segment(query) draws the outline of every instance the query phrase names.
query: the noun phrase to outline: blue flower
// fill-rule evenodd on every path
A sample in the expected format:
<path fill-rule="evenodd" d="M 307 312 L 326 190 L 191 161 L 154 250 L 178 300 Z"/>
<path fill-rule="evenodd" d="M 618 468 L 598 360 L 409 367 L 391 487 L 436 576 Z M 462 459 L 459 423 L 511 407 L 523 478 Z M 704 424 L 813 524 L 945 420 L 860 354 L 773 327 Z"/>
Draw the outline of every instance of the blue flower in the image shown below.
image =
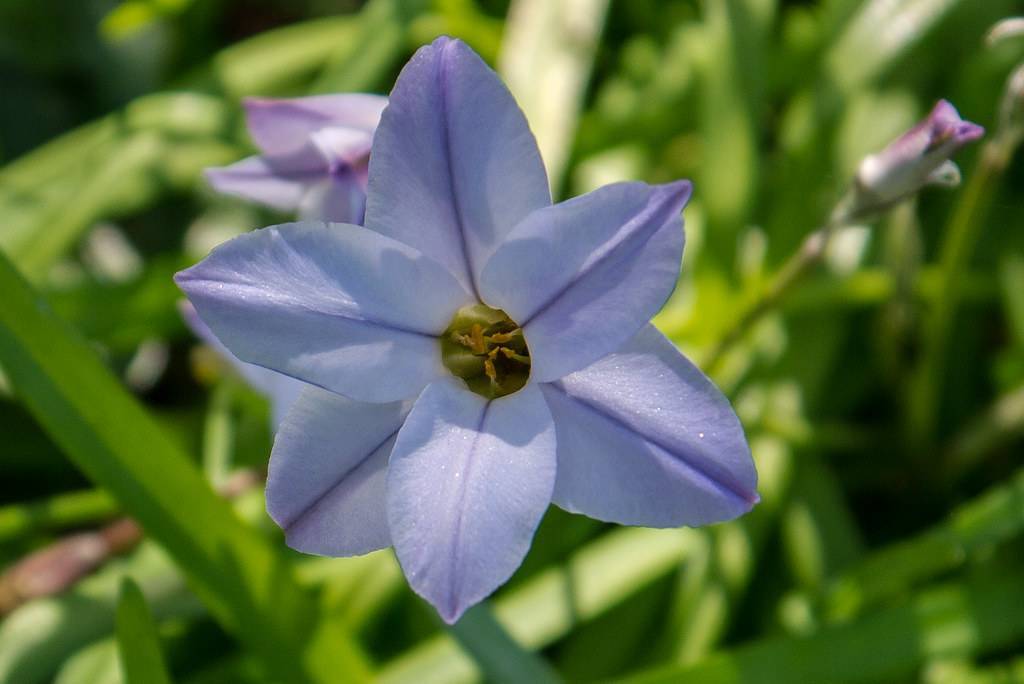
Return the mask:
<path fill-rule="evenodd" d="M 208 169 L 206 175 L 212 186 L 221 192 L 241 196 L 284 211 L 297 211 L 303 219 L 363 223 L 367 177 L 367 162 L 374 131 L 387 99 L 381 96 L 358 94 L 341 94 L 289 99 L 248 98 L 244 103 L 248 127 L 251 137 L 264 154 L 245 159 L 228 167 Z"/>
<path fill-rule="evenodd" d="M 266 505 L 292 547 L 304 552 L 343 557 L 392 546 L 413 589 L 451 622 L 506 581 L 519 566 L 549 503 L 605 521 L 659 527 L 706 524 L 739 516 L 757 503 L 756 474 L 741 425 L 725 397 L 648 322 L 676 285 L 684 240 L 680 213 L 692 190 L 688 181 L 656 186 L 622 182 L 553 206 L 537 146 L 522 113 L 496 75 L 463 43 L 443 37 L 418 51 L 401 73 L 379 123 L 370 158 L 365 226 L 304 222 L 266 228 L 231 240 L 176 278 L 205 322 L 238 357 L 317 385 L 303 392 L 278 431 L 270 463 Z"/>

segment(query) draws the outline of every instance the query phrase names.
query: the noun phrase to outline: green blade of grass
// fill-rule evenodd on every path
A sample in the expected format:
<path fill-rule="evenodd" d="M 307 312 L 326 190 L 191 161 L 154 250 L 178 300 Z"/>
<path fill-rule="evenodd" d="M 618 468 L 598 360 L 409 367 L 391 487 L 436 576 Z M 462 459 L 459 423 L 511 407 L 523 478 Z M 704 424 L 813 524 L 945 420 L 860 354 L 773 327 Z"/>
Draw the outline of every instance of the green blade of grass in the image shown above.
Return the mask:
<path fill-rule="evenodd" d="M 496 617 L 514 639 L 527 649 L 540 649 L 571 633 L 577 625 L 601 615 L 672 570 L 700 544 L 701 534 L 694 529 L 660 530 L 641 528 L 623 528 L 612 531 L 579 550 L 563 565 L 549 568 L 493 602 Z M 446 634 L 427 641 L 397 657 L 382 669 L 377 680 L 380 684 L 456 684 L 480 681 L 481 673 L 474 661 L 462 652 L 455 641 Z"/>
<path fill-rule="evenodd" d="M 874 614 L 855 623 L 828 628 L 809 638 L 772 638 L 713 655 L 691 666 L 665 668 L 639 674 L 624 680 L 630 684 L 666 684 L 680 682 L 700 682 L 704 684 L 788 684 L 792 682 L 829 682 L 835 684 L 850 682 L 905 681 L 924 663 L 932 658 L 961 657 L 992 652 L 1013 643 L 1024 635 L 1024 611 L 1009 609 L 1024 604 L 1024 580 L 1014 578 L 993 582 L 946 586 L 923 593 L 908 603 Z"/>
<path fill-rule="evenodd" d="M 140 586 L 155 616 L 160 620 L 193 619 L 205 614 L 202 606 L 184 584 L 182 577 L 163 550 L 147 539 L 140 546 L 126 557 L 115 559 L 62 594 L 34 600 L 19 607 L 0 623 L 0 682 L 26 684 L 52 681 L 60 666 L 82 648 L 110 634 L 114 628 L 117 599 L 121 580 L 130 575 Z"/>
<path fill-rule="evenodd" d="M 105 491 L 95 489 L 64 493 L 43 500 L 8 505 L 0 508 L 0 543 L 42 532 L 47 532 L 104 521 L 116 515 L 119 510 L 115 500 Z"/>
<path fill-rule="evenodd" d="M 408 33 L 411 22 L 428 6 L 426 0 L 372 0 L 364 6 L 357 18 L 359 29 L 352 39 L 340 48 L 309 89 L 313 93 L 324 93 L 358 91 L 389 90 L 388 85 L 381 83 L 382 77 L 396 66 L 408 43 Z"/>
<path fill-rule="evenodd" d="M 840 37 L 832 46 L 825 58 L 827 68 L 836 82 L 849 91 L 859 87 L 890 68 L 917 43 L 932 30 L 943 17 L 964 0 L 903 0 L 897 3 L 886 0 L 873 0 L 863 4 L 849 21 Z"/>
<path fill-rule="evenodd" d="M 499 70 L 529 120 L 546 166 L 553 194 L 558 195 L 574 138 L 579 115 L 608 6 L 608 0 L 587 0 L 571 3 L 554 3 L 543 0 L 518 0 L 510 6 L 499 62 Z"/>
<path fill-rule="evenodd" d="M 825 615 L 834 620 L 847 619 L 868 606 L 898 595 L 920 583 L 962 565 L 978 550 L 1007 540 L 1024 532 L 1024 470 L 1020 470 L 1008 483 L 998 485 L 955 510 L 945 522 L 921 534 L 875 551 L 855 566 L 829 583 L 824 600 Z"/>
<path fill-rule="evenodd" d="M 4 292 L 4 305 L 0 310 L 0 360 L 16 393 L 52 438 L 85 474 L 102 486 L 170 552 L 213 615 L 250 648 L 272 674 L 287 681 L 335 681 L 342 674 L 349 680 L 362 678 L 366 671 L 362 656 L 342 625 L 331 617 L 317 614 L 313 603 L 296 582 L 292 569 L 255 530 L 244 525 L 203 479 L 197 468 L 98 360 L 86 342 L 59 320 L 5 258 L 0 256 L 0 291 Z"/>
<path fill-rule="evenodd" d="M 156 623 L 143 595 L 137 584 L 127 577 L 122 582 L 116 617 L 116 629 L 118 648 L 125 684 L 171 684 L 171 679 L 162 655 Z"/>
<path fill-rule="evenodd" d="M 560 680 L 550 666 L 538 656 L 523 649 L 507 632 L 491 611 L 488 602 L 472 607 L 449 631 L 459 643 L 473 658 L 487 681 L 497 684 L 554 684 Z"/>
<path fill-rule="evenodd" d="M 770 53 L 764 50 L 765 34 L 776 9 L 772 0 L 713 0 L 704 4 L 705 49 L 700 58 L 700 135 L 704 148 L 698 181 L 708 216 L 708 249 L 723 263 L 729 264 L 735 249 L 736 236 L 748 219 L 759 189 L 759 153 L 756 129 L 758 113 L 763 105 L 764 75 Z"/>

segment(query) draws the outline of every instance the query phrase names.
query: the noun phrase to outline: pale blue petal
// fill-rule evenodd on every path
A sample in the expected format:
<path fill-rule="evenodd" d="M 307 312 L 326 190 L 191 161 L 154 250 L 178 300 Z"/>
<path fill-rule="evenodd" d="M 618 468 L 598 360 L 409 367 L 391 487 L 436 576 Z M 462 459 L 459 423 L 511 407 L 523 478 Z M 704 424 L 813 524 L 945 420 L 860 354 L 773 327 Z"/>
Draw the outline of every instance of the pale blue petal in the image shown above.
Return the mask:
<path fill-rule="evenodd" d="M 267 397 L 271 406 L 272 429 L 277 429 L 284 417 L 303 389 L 310 386 L 307 383 L 263 367 L 241 361 L 225 347 L 198 315 L 191 303 L 183 300 L 179 307 L 183 318 L 192 332 L 233 366 L 239 374 L 255 389 Z"/>
<path fill-rule="evenodd" d="M 359 94 L 340 94 L 288 99 L 249 98 L 244 101 L 247 126 L 256 145 L 267 154 L 277 155 L 290 153 L 304 146 L 309 136 L 320 129 L 333 126 L 354 129 L 372 134 L 388 99 L 382 96 Z"/>
<path fill-rule="evenodd" d="M 390 545 L 385 500 L 388 460 L 394 441 L 411 405 L 407 402 L 373 404 L 356 402 L 327 391 L 307 385 L 282 424 L 275 439 L 268 472 L 266 500 L 268 514 L 285 531 L 287 544 L 300 552 L 330 556 L 349 556 L 367 553 Z"/>
<path fill-rule="evenodd" d="M 216 336 L 241 360 L 261 365 L 359 400 L 384 402 L 413 397 L 434 379 L 447 373 L 440 361 L 440 347 L 436 336 L 446 328 L 454 312 L 471 298 L 442 266 L 406 245 L 354 225 L 307 222 L 276 226 L 244 234 L 216 248 L 205 260 L 176 276 L 176 280 Z"/>
<path fill-rule="evenodd" d="M 298 213 L 300 220 L 315 220 L 362 225 L 364 217 L 366 196 L 355 173 L 347 169 L 342 169 L 311 186 L 299 204 Z"/>
<path fill-rule="evenodd" d="M 496 74 L 463 42 L 441 37 L 431 45 L 419 49 L 400 74 L 376 133 L 370 163 L 366 226 L 409 244 L 448 267 L 468 289 L 474 289 L 479 267 L 507 232 L 531 211 L 551 203 L 546 174 L 534 138 L 521 111 Z"/>
<path fill-rule="evenodd" d="M 759 500 L 756 491 L 757 476 L 743 429 L 729 403 L 716 387 L 652 326 L 646 326 L 620 350 L 594 364 L 555 383 L 540 385 L 557 427 L 558 473 L 553 501 L 562 508 L 604 521 L 653 527 L 697 526 L 734 518 L 748 511 Z"/>
<path fill-rule="evenodd" d="M 522 326 L 533 360 L 532 379 L 537 382 L 552 381 L 584 367 L 621 346 L 658 311 L 672 291 L 678 276 L 684 240 L 680 213 L 691 192 L 691 184 L 684 181 L 657 186 L 629 182 L 612 185 L 533 213 L 510 233 L 487 264 L 480 280 L 480 293 L 487 304 L 504 310 Z"/>
<path fill-rule="evenodd" d="M 358 168 L 365 172 L 373 137 L 372 133 L 346 128 L 328 128 L 313 133 L 309 139 L 311 145 L 315 147 L 327 162 L 330 170 L 335 171 L 345 167 Z"/>
<path fill-rule="evenodd" d="M 321 179 L 326 173 L 326 169 L 314 168 L 302 172 L 286 171 L 275 167 L 263 157 L 250 157 L 229 166 L 209 168 L 205 170 L 204 174 L 209 184 L 219 192 L 248 199 L 284 211 L 291 211 L 298 207 L 310 186 L 311 182 Z"/>
<path fill-rule="evenodd" d="M 388 515 L 391 537 L 399 560 L 412 588 L 436 607 L 443 619 L 450 623 L 505 582 L 522 562 L 534 533 L 550 501 L 555 475 L 555 435 L 551 417 L 539 390 L 531 385 L 512 395 L 491 401 L 467 390 L 460 381 L 448 380 L 431 384 L 418 399 L 399 435 L 392 453 L 388 477 Z"/>

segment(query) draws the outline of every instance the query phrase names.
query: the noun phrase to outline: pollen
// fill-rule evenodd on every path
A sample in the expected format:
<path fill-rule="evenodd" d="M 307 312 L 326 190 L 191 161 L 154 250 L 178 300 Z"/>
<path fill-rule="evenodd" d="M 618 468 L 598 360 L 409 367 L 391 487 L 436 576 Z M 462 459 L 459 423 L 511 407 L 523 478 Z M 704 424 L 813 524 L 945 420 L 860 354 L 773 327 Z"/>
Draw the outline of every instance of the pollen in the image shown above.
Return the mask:
<path fill-rule="evenodd" d="M 479 304 L 459 308 L 441 339 L 442 360 L 446 368 L 456 376 L 464 380 L 471 390 L 488 398 L 495 398 L 511 394 L 525 386 L 530 374 L 531 361 L 528 347 L 522 330 L 505 312 Z"/>

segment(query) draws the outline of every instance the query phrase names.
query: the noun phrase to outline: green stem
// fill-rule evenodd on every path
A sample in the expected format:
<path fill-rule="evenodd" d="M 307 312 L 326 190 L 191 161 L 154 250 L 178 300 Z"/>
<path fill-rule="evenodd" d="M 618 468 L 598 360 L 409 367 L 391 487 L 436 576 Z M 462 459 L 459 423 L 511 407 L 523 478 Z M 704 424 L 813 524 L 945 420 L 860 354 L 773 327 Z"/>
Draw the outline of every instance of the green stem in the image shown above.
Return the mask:
<path fill-rule="evenodd" d="M 933 439 L 943 382 L 942 374 L 945 368 L 950 338 L 962 292 L 962 281 L 974 251 L 999 180 L 1008 162 L 1009 156 L 1002 145 L 991 142 L 984 146 L 979 163 L 963 192 L 946 229 L 939 260 L 939 278 L 931 312 L 925 323 L 921 360 L 914 372 L 909 389 L 907 423 L 910 442 L 920 448 Z"/>
<path fill-rule="evenodd" d="M 109 519 L 119 512 L 119 508 L 115 500 L 105 490 L 96 489 L 60 494 L 38 502 L 15 504 L 0 508 L 0 543 L 39 533 L 55 531 L 96 523 Z"/>
<path fill-rule="evenodd" d="M 969 424 L 952 442 L 950 447 L 946 452 L 943 466 L 945 482 L 952 483 L 961 475 L 976 465 L 995 448 L 1024 434 L 1024 384 L 1001 396 L 984 413 Z"/>
<path fill-rule="evenodd" d="M 779 304 L 799 281 L 811 271 L 822 259 L 830 241 L 840 224 L 834 220 L 807 236 L 799 248 L 776 273 L 769 284 L 758 297 L 726 332 L 707 357 L 702 365 L 706 372 L 712 373 L 732 346 L 742 339 L 752 327 Z"/>
<path fill-rule="evenodd" d="M 230 472 L 234 437 L 231 413 L 233 399 L 230 382 L 221 382 L 213 389 L 204 424 L 202 454 L 202 465 L 207 478 L 215 487 L 222 485 Z"/>

